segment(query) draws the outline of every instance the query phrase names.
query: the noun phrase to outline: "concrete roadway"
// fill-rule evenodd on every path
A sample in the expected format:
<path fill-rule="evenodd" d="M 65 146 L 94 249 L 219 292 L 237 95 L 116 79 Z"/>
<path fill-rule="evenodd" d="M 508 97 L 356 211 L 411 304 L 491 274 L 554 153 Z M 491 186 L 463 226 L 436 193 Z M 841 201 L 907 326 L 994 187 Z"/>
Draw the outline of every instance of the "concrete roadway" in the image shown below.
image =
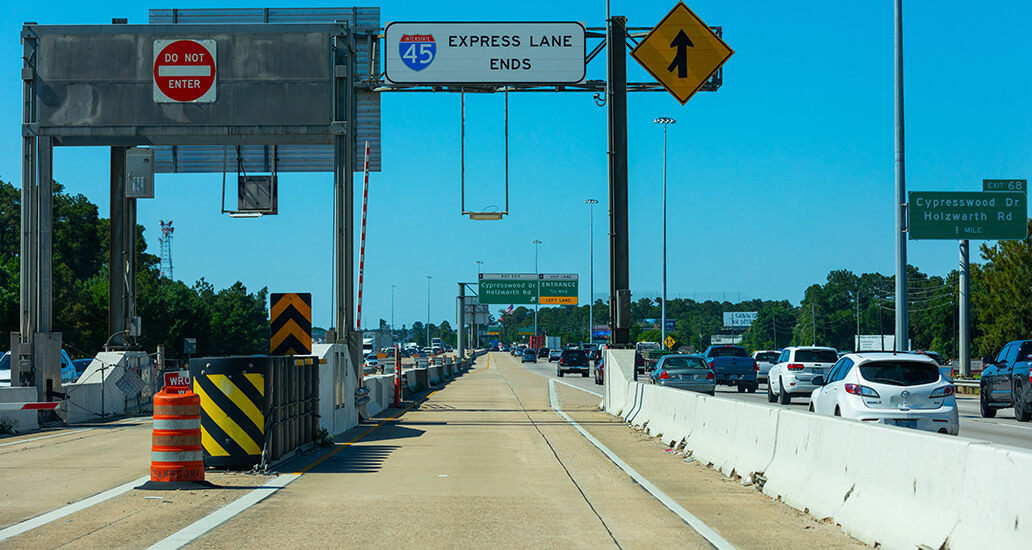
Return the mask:
<path fill-rule="evenodd" d="M 958 395 L 956 399 L 958 405 L 960 422 L 960 437 L 986 441 L 994 443 L 1028 450 L 1032 449 L 1032 423 L 1019 423 L 1015 420 L 1012 408 L 1002 409 L 997 412 L 997 417 L 992 419 L 982 418 L 979 412 L 978 395 Z M 808 397 L 793 397 L 791 405 L 781 405 L 777 403 L 768 403 L 766 396 L 766 384 L 762 382 L 755 394 L 738 393 L 736 388 L 727 386 L 717 386 L 716 395 L 780 408 L 787 408 L 804 412 L 808 412 Z"/>
<path fill-rule="evenodd" d="M 43 440 L 38 433 L 0 440 L 0 545 L 16 548 L 93 547 L 145 548 L 237 504 L 244 509 L 223 523 L 214 522 L 183 540 L 191 548 L 342 547 L 396 548 L 401 547 L 672 547 L 709 548 L 713 546 L 689 522 L 719 534 L 734 548 L 860 548 L 831 523 L 816 520 L 695 462 L 687 462 L 660 442 L 636 432 L 617 419 L 597 410 L 599 396 L 554 382 L 554 364 L 520 365 L 505 353 L 493 353 L 471 370 L 405 411 L 386 410 L 383 423 L 368 423 L 338 438 L 332 450 L 315 452 L 280 467 L 280 477 L 213 473 L 208 476 L 223 489 L 166 492 L 130 490 L 101 503 L 4 540 L 4 528 L 146 474 L 149 461 L 149 420 L 132 420 L 74 433 L 75 427 Z M 557 406 L 641 477 L 636 481 L 552 409 L 549 384 L 553 384 Z M 268 487 L 284 477 L 293 482 L 256 504 L 243 508 L 254 487 Z M 562 381 L 598 392 L 591 378 L 564 377 Z M 650 483 L 670 497 L 669 507 L 642 489 Z"/>

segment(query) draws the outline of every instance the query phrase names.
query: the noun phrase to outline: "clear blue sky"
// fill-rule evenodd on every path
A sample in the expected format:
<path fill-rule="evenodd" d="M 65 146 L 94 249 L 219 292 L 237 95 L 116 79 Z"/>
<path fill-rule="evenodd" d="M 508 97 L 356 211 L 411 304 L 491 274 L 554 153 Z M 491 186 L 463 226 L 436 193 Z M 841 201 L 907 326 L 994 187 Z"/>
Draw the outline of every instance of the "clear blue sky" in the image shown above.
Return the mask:
<path fill-rule="evenodd" d="M 717 93 L 700 93 L 684 107 L 664 92 L 629 95 L 631 289 L 656 293 L 660 290 L 662 129 L 651 122 L 659 115 L 678 119 L 669 129 L 669 295 L 800 300 L 807 285 L 822 282 L 830 269 L 894 273 L 893 6 L 891 0 L 780 2 L 695 0 L 688 4 L 707 24 L 724 26 L 724 39 L 737 52 L 725 67 L 723 87 Z M 391 285 L 396 285 L 395 325 L 427 320 L 427 275 L 432 276 L 432 320 L 454 322 L 456 281 L 474 281 L 479 259 L 485 272 L 533 272 L 535 239 L 540 240 L 540 271 L 581 274 L 581 303 L 588 299 L 588 211 L 583 199 L 595 197 L 595 294 L 608 291 L 606 113 L 587 93 L 510 95 L 510 215 L 498 222 L 473 222 L 460 215 L 458 94 L 383 94 L 383 171 L 371 174 L 364 325 L 391 318 Z M 962 1 L 908 2 L 904 5 L 907 190 L 981 190 L 981 178 L 1029 178 L 1032 173 L 1031 47 L 1026 37 L 1032 10 L 1027 2 L 989 0 L 976 5 Z M 221 289 L 240 279 L 251 291 L 313 292 L 315 325 L 331 324 L 331 174 L 280 175 L 279 216 L 240 221 L 219 214 L 221 175 L 159 175 L 156 199 L 139 201 L 139 223 L 145 226 L 149 251 L 157 255 L 160 219 L 174 219 L 174 276 L 190 284 L 203 277 Z M 146 24 L 149 8 L 267 7 L 253 2 L 73 2 L 40 0 L 7 4 L 2 14 L 0 102 L 0 178 L 20 185 L 20 27 L 25 20 L 46 24 L 107 24 L 115 16 Z M 604 26 L 605 3 L 597 2 L 385 2 L 381 7 L 381 21 L 583 21 L 590 27 Z M 472 97 L 468 105 L 467 183 L 481 188 L 466 197 L 475 206 L 501 203 L 502 97 Z M 100 148 L 61 148 L 56 151 L 55 176 L 69 192 L 84 194 L 108 216 L 108 151 Z M 956 242 L 910 241 L 909 261 L 925 272 L 944 275 L 957 266 Z M 630 26 L 654 26 L 676 2 L 614 1 L 613 15 L 626 15 Z M 630 80 L 643 81 L 649 77 L 629 58 Z M 588 78 L 603 78 L 604 60 L 591 63 Z M 341 3 L 309 1 L 295 6 L 333 6 Z"/>

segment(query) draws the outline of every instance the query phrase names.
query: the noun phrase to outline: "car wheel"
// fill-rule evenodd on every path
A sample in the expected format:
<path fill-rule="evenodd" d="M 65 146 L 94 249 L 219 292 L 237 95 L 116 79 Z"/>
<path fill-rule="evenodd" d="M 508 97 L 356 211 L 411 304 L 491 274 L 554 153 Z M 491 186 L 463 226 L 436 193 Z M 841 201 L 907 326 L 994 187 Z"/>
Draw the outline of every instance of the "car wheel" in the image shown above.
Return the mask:
<path fill-rule="evenodd" d="M 815 411 L 815 409 L 812 403 L 810 403 L 808 408 L 809 412 L 814 413 Z"/>
<path fill-rule="evenodd" d="M 754 393 L 756 392 L 758 388 L 758 384 L 751 384 L 747 389 L 748 393 Z"/>
<path fill-rule="evenodd" d="M 834 416 L 841 417 L 841 414 L 840 409 L 837 405 L 834 411 Z"/>
<path fill-rule="evenodd" d="M 715 389 L 714 391 L 708 392 L 708 395 L 713 396 L 715 396 Z"/>
<path fill-rule="evenodd" d="M 779 403 L 783 405 L 789 405 L 791 402 L 791 397 L 789 393 L 785 389 L 782 382 L 779 378 L 779 387 L 780 391 L 778 396 L 779 398 Z"/>
<path fill-rule="evenodd" d="M 1016 420 L 1020 422 L 1028 422 L 1032 417 L 1032 413 L 1025 407 L 1024 400 L 1021 394 L 1022 394 L 1020 385 L 1016 385 L 1014 389 L 1014 411 Z"/>
<path fill-rule="evenodd" d="M 773 393 L 772 389 L 772 385 L 768 382 L 767 389 L 767 399 L 769 403 L 775 403 L 777 400 L 777 396 Z"/>
<path fill-rule="evenodd" d="M 557 377 L 563 377 L 564 375 L 563 371 L 561 369 L 557 369 Z"/>
<path fill-rule="evenodd" d="M 994 418 L 996 415 L 997 409 L 989 406 L 988 399 L 988 391 L 984 383 L 980 387 L 980 397 L 979 401 L 980 407 L 980 413 L 983 418 Z"/>
<path fill-rule="evenodd" d="M 739 384 L 738 383 L 737 388 L 738 393 L 745 393 L 746 389 L 745 385 L 743 384 Z"/>

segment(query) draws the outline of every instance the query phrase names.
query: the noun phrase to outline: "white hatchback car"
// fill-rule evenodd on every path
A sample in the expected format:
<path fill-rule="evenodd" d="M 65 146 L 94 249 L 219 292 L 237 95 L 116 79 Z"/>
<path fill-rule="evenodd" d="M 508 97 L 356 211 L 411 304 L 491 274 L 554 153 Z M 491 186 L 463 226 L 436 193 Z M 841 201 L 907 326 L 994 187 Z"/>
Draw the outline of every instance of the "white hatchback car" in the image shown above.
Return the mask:
<path fill-rule="evenodd" d="M 937 361 L 926 356 L 906 353 L 882 352 L 845 354 L 834 366 L 826 377 L 816 376 L 812 381 L 819 386 L 811 393 L 809 409 L 819 414 L 839 416 L 851 419 L 954 435 L 959 433 L 959 417 L 955 399 L 955 388 L 941 373 Z"/>
<path fill-rule="evenodd" d="M 792 395 L 807 396 L 817 387 L 810 382 L 814 376 L 823 376 L 838 360 L 838 354 L 834 348 L 826 347 L 808 346 L 804 347 L 786 347 L 768 372 L 767 394 L 768 402 L 778 401 L 782 404 L 790 404 Z"/>

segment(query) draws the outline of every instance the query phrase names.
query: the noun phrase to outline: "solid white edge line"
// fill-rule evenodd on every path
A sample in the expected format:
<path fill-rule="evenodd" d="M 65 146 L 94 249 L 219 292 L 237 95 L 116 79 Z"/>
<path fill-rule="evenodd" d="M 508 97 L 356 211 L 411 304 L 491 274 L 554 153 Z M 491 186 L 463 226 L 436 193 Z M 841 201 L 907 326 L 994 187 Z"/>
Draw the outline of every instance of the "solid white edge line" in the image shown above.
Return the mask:
<path fill-rule="evenodd" d="M 734 546 L 718 534 L 701 520 L 692 514 L 655 486 L 579 425 L 557 406 L 557 400 L 554 384 L 550 383 L 549 388 L 550 406 L 556 412 L 576 429 L 605 455 L 632 478 L 648 492 L 695 530 L 716 548 L 720 550 L 735 550 Z M 553 378 L 550 382 L 556 382 Z"/>
<path fill-rule="evenodd" d="M 0 541 L 8 539 L 66 516 L 120 495 L 149 480 L 149 475 L 147 475 L 112 489 L 25 521 L 4 529 L 0 531 Z"/>
<path fill-rule="evenodd" d="M 149 547 L 150 550 L 172 550 L 180 548 L 196 539 L 254 505 L 262 501 L 301 476 L 300 472 L 280 475 L 247 494 Z"/>
<path fill-rule="evenodd" d="M 70 435 L 83 432 L 91 430 L 90 428 L 86 428 L 77 430 L 44 436 L 0 444 L 0 447 L 15 445 L 35 441 L 58 437 Z"/>
<path fill-rule="evenodd" d="M 551 380 L 578 390 L 591 394 L 600 398 L 604 397 L 603 395 L 595 392 L 560 380 L 550 379 Z"/>

